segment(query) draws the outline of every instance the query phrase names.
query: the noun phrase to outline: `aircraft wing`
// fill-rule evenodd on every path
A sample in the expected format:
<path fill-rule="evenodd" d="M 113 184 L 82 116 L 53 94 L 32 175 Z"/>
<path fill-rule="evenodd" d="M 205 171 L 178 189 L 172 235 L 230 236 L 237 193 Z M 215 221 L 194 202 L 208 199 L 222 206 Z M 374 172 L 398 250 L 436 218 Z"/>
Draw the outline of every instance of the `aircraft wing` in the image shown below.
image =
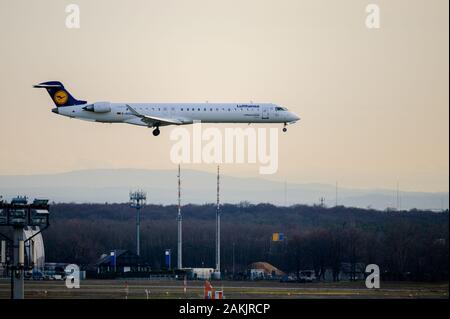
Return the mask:
<path fill-rule="evenodd" d="M 152 116 L 144 115 L 138 112 L 132 107 L 130 105 L 126 104 L 126 105 L 132 114 L 140 118 L 142 122 L 143 122 L 149 125 L 149 126 L 153 126 L 157 124 L 162 126 L 167 125 L 178 125 L 183 124 L 183 122 L 179 120 L 175 119 L 164 118 Z"/>

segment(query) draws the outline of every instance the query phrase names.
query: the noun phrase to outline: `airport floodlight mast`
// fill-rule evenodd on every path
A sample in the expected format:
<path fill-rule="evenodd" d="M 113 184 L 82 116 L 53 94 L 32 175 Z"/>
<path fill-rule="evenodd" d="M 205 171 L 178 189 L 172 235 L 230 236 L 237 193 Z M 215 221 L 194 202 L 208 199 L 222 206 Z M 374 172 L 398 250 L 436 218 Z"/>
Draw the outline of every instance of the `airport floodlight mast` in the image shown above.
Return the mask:
<path fill-rule="evenodd" d="M 25 265 L 25 258 L 24 254 L 25 246 L 34 237 L 49 227 L 49 209 L 48 200 L 44 199 L 36 199 L 29 205 L 25 196 L 18 196 L 9 203 L 0 200 L 0 226 L 13 226 L 13 239 L 0 233 L 0 237 L 7 240 L 12 247 L 12 257 L 11 262 L 7 262 L 5 253 L 2 249 L 6 249 L 6 243 L 2 242 L 1 264 L 5 264 L 11 275 L 11 299 L 24 299 L 24 272 L 33 268 L 34 264 Z M 38 231 L 32 236 L 24 240 L 24 227 L 35 227 Z"/>
<path fill-rule="evenodd" d="M 145 205 L 146 199 L 146 194 L 145 192 L 141 190 L 136 190 L 138 191 L 130 192 L 130 199 L 131 207 L 136 209 L 136 252 L 137 256 L 140 256 L 140 209 Z"/>
<path fill-rule="evenodd" d="M 220 227 L 220 196 L 220 168 L 218 165 L 217 170 L 217 197 L 216 218 L 216 272 L 219 276 L 220 277 Z"/>
<path fill-rule="evenodd" d="M 181 180 L 180 169 L 180 165 L 178 165 L 178 212 L 177 216 L 178 232 L 178 243 L 177 248 L 178 246 L 177 263 L 177 267 L 178 269 L 182 269 L 182 225 L 181 204 Z"/>

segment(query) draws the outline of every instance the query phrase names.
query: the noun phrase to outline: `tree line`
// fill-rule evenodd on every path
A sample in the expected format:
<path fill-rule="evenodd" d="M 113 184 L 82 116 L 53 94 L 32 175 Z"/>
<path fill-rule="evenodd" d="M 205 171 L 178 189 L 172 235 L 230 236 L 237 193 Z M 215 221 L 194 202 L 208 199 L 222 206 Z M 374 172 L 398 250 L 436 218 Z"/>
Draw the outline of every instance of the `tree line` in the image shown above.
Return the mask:
<path fill-rule="evenodd" d="M 221 250 L 222 272 L 227 274 L 244 272 L 250 263 L 261 261 L 267 261 L 287 273 L 296 273 L 307 268 L 315 271 L 317 278 L 323 278 L 326 269 L 330 269 L 336 281 L 343 263 L 349 263 L 353 268 L 360 263 L 379 265 L 385 279 L 428 281 L 448 280 L 448 210 L 440 213 L 414 210 L 408 211 L 389 212 L 338 206 L 331 208 L 316 206 L 297 205 L 288 207 L 279 207 L 269 204 L 252 205 L 244 202 L 239 204 L 225 204 L 221 206 Z M 126 204 L 76 204 L 68 203 L 51 205 L 51 226 L 43 233 L 47 261 L 75 263 L 81 265 L 92 265 L 101 255 L 115 249 L 126 249 L 134 252 L 136 245 L 136 212 Z M 212 204 L 199 205 L 186 205 L 182 207 L 183 221 L 183 267 L 215 267 L 215 219 L 216 207 Z M 164 249 L 172 249 L 172 260 L 176 262 L 177 244 L 177 206 L 148 205 L 141 209 L 141 255 L 143 260 L 156 270 L 164 267 Z M 286 238 L 281 242 L 271 241 L 273 232 L 282 232 Z"/>

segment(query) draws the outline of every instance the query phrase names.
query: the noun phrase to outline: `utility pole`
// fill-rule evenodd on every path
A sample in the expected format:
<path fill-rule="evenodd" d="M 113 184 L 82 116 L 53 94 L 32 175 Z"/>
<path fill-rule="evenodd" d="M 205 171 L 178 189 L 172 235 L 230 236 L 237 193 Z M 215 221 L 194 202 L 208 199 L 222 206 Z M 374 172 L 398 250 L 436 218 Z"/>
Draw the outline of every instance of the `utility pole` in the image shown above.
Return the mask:
<path fill-rule="evenodd" d="M 180 165 L 178 165 L 178 212 L 177 216 L 178 234 L 178 242 L 177 267 L 178 269 L 182 269 L 182 225 L 181 204 L 181 180 Z"/>
<path fill-rule="evenodd" d="M 13 289 L 14 295 L 13 299 L 24 299 L 24 273 L 23 269 L 24 261 L 24 244 L 23 231 L 23 227 L 14 227 L 13 232 L 13 261 L 16 266 L 11 270 L 14 274 Z"/>

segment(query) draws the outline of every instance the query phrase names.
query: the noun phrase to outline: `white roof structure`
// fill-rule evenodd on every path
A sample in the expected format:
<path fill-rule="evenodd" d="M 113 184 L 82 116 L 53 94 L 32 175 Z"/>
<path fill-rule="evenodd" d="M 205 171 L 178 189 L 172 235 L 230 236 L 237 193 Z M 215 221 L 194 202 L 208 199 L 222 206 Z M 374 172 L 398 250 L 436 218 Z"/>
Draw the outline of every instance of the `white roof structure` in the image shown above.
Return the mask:
<path fill-rule="evenodd" d="M 28 257 L 28 261 L 34 263 L 34 268 L 43 270 L 45 263 L 45 252 L 43 238 L 41 233 L 33 237 L 25 247 L 25 252 Z M 39 227 L 24 227 L 24 240 L 28 239 L 40 231 Z"/>

